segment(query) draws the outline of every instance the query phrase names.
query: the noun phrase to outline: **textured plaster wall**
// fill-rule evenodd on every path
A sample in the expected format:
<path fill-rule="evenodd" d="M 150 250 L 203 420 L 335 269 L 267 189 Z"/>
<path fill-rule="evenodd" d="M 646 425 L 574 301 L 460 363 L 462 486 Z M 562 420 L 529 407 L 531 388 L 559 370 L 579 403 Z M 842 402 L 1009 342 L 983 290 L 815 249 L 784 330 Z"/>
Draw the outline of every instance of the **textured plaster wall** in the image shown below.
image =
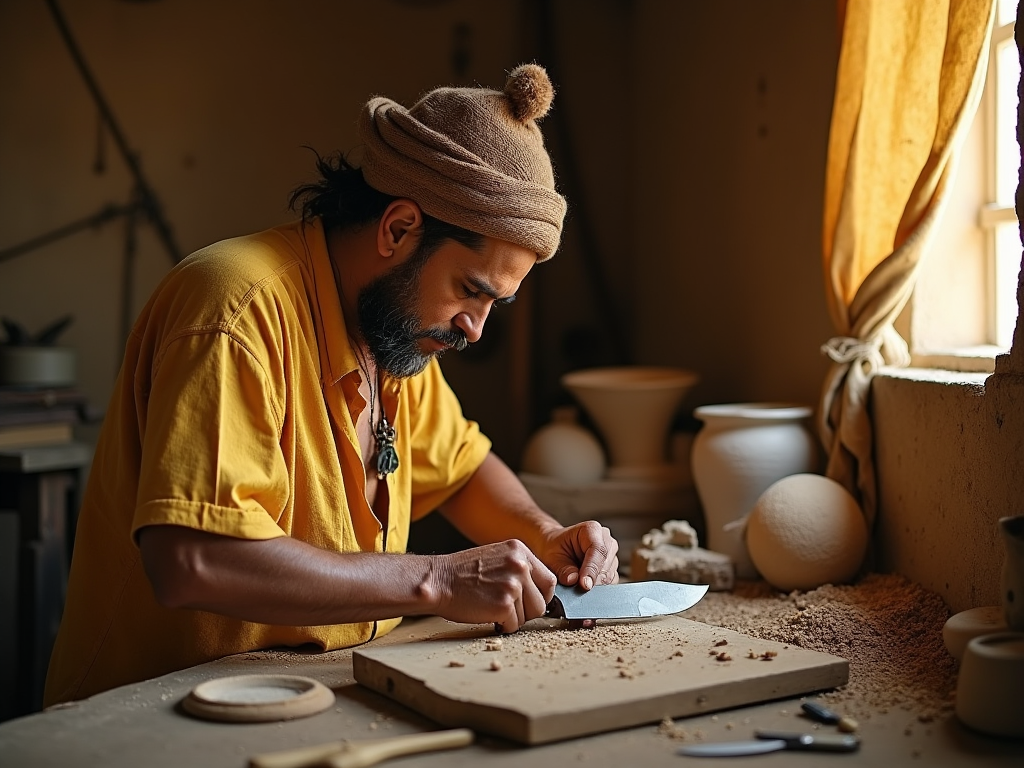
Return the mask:
<path fill-rule="evenodd" d="M 702 377 L 686 405 L 753 400 L 784 400 L 816 405 L 827 362 L 818 349 L 834 332 L 827 311 L 822 273 L 821 238 L 825 163 L 838 51 L 835 4 L 818 0 L 793 0 L 788 2 L 690 3 L 638 2 L 635 35 L 636 108 L 635 237 L 632 258 L 640 278 L 633 320 L 638 360 L 691 368 Z"/>
<path fill-rule="evenodd" d="M 1011 375 L 950 374 L 917 370 L 890 371 L 873 382 L 872 404 L 880 506 L 875 533 L 879 566 L 884 570 L 899 572 L 942 595 L 953 611 L 999 603 L 999 575 L 1004 552 L 996 523 L 1000 517 L 1024 512 L 1024 378 Z"/>

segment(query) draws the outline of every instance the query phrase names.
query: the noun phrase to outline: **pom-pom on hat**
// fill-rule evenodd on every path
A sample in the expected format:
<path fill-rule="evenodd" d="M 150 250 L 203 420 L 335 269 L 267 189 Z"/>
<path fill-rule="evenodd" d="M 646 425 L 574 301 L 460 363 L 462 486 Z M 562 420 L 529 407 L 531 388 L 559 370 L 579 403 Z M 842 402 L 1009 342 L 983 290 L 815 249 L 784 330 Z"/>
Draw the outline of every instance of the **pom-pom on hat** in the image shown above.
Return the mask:
<path fill-rule="evenodd" d="M 556 190 L 551 162 L 536 122 L 549 111 L 555 91 L 545 70 L 537 64 L 524 64 L 511 71 L 503 92 L 480 88 L 438 88 L 424 95 L 410 110 L 385 97 L 375 97 L 366 104 L 359 121 L 359 131 L 365 148 L 361 168 L 367 183 L 382 193 L 415 200 L 426 214 L 477 233 L 511 242 L 536 252 L 540 261 L 550 258 L 557 250 L 567 203 Z"/>

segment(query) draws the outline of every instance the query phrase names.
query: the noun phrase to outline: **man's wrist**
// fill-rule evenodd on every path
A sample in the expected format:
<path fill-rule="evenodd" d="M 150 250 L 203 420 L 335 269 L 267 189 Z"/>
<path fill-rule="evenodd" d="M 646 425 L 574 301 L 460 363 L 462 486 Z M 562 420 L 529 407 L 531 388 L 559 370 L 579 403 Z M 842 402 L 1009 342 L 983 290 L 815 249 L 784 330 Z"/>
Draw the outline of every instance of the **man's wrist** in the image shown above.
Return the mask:
<path fill-rule="evenodd" d="M 529 540 L 524 541 L 533 553 L 538 556 L 541 556 L 546 548 L 547 543 L 557 536 L 560 531 L 564 530 L 564 526 L 559 523 L 544 512 L 538 509 L 539 513 L 536 520 L 532 534 Z"/>
<path fill-rule="evenodd" d="M 415 590 L 417 602 L 422 605 L 422 613 L 438 614 L 442 606 L 450 599 L 451 587 L 450 568 L 448 564 L 449 557 L 444 555 L 430 555 L 424 557 L 426 561 L 426 572 L 422 574 Z"/>

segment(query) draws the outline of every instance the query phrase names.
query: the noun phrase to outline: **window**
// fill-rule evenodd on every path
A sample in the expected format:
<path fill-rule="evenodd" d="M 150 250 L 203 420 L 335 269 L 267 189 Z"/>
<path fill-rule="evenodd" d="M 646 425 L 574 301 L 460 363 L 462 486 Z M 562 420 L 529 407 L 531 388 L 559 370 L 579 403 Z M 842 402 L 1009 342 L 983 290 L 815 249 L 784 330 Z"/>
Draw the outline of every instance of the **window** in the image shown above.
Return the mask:
<path fill-rule="evenodd" d="M 926 259 L 921 268 L 911 302 L 897 321 L 897 328 L 910 342 L 914 365 L 973 371 L 992 371 L 995 355 L 1008 350 L 1018 315 L 1016 288 L 1022 260 L 1022 247 L 1014 204 L 1021 155 L 1016 134 L 1020 64 L 1013 36 L 1016 0 L 998 0 L 984 97 L 963 147 L 946 209 Z"/>
<path fill-rule="evenodd" d="M 1018 51 L 1014 41 L 1013 1 L 999 0 L 992 42 L 986 94 L 992 94 L 987 103 L 988 173 L 987 203 L 980 211 L 979 222 L 987 231 L 988 248 L 993 278 L 993 297 L 990 322 L 992 339 L 999 348 L 1007 349 L 1010 344 L 1018 313 L 1016 294 L 1017 279 L 1021 266 L 1022 244 L 1014 205 L 1021 155 L 1016 136 L 1017 116 L 1017 89 L 1021 73 Z"/>

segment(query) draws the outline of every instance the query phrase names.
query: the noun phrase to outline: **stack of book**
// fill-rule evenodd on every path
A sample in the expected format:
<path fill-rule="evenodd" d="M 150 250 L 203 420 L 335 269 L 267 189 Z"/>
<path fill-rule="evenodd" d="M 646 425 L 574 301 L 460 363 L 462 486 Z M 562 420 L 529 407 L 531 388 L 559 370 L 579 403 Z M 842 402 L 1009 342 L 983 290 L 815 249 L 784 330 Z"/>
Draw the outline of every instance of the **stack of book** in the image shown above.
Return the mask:
<path fill-rule="evenodd" d="M 84 421 L 87 404 L 85 395 L 75 388 L 29 389 L 0 387 L 0 450 L 69 443 L 74 439 L 74 425 Z"/>

